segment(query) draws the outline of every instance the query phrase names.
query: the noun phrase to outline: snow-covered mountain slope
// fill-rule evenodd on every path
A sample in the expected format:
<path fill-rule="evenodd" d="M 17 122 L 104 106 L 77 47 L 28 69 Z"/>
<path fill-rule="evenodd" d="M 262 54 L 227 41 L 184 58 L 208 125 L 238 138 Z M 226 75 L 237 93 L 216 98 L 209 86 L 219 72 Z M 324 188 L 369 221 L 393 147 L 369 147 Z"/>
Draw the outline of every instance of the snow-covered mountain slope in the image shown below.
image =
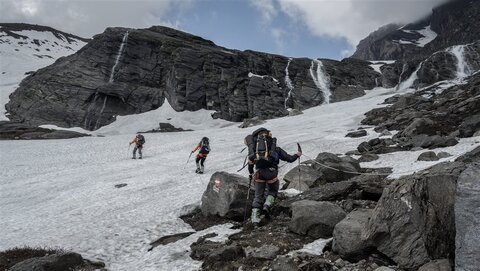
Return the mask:
<path fill-rule="evenodd" d="M 221 237 L 236 232 L 225 225 L 199 232 L 177 242 L 154 248 L 151 252 L 149 243 L 163 236 L 193 230 L 177 217 L 190 210 L 192 205 L 199 204 L 211 174 L 217 171 L 236 172 L 243 162 L 243 138 L 257 128 L 240 129 L 226 121 L 211 119 L 209 111 L 175 113 L 166 103 L 162 108 L 141 114 L 123 117 L 95 132 L 106 137 L 88 137 L 69 140 L 29 141 L 0 141 L 0 149 L 5 150 L 0 159 L 3 168 L 0 189 L 0 250 L 20 245 L 60 247 L 73 250 L 88 258 L 105 261 L 109 270 L 197 270 L 201 263 L 190 258 L 190 244 L 207 232 L 218 232 Z M 296 142 L 302 144 L 305 156 L 301 160 L 312 158 L 323 151 L 341 154 L 356 148 L 360 142 L 380 136 L 371 128 L 367 128 L 368 136 L 360 138 L 346 138 L 345 133 L 357 128 L 364 113 L 373 108 L 380 107 L 384 99 L 400 93 L 391 89 L 377 88 L 369 91 L 367 95 L 353 100 L 329 104 L 307 110 L 301 115 L 270 120 L 264 126 L 270 129 L 278 139 L 278 145 L 291 153 L 296 151 Z M 369 163 L 373 167 L 393 166 L 395 171 L 392 177 L 408 174 L 439 162 L 415 161 L 422 151 L 409 152 L 405 151 L 381 155 L 379 160 Z M 143 160 L 132 160 L 128 144 L 136 131 L 154 129 L 159 122 L 168 122 L 185 129 L 191 128 L 196 131 L 187 132 L 147 134 Z M 212 151 L 206 161 L 206 175 L 195 175 L 193 158 L 186 164 L 190 151 L 203 135 L 210 138 Z M 478 145 L 479 137 L 462 139 L 456 146 L 436 150 L 448 151 L 454 156 L 439 161 L 452 160 Z M 281 177 L 296 164 L 287 164 L 281 168 Z M 126 183 L 126 187 L 116 189 L 115 184 Z"/>
<path fill-rule="evenodd" d="M 86 44 L 87 40 L 73 35 L 58 31 L 52 28 L 34 25 L 22 24 L 0 24 L 0 120 L 8 120 L 5 116 L 5 104 L 8 102 L 9 96 L 18 86 L 21 81 L 28 73 L 39 69 L 54 63 L 56 59 L 75 53 Z"/>

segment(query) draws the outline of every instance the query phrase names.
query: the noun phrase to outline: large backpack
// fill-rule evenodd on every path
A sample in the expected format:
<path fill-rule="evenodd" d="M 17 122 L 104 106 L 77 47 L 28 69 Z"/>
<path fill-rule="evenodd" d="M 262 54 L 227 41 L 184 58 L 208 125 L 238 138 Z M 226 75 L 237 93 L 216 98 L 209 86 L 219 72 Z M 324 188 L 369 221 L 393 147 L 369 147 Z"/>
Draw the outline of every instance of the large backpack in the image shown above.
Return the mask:
<path fill-rule="evenodd" d="M 248 147 L 248 159 L 254 161 L 257 168 L 268 168 L 273 166 L 277 164 L 278 158 L 276 152 L 276 138 L 272 137 L 271 132 L 264 128 L 259 128 L 250 135 L 245 138 L 245 143 Z"/>
<path fill-rule="evenodd" d="M 206 137 L 202 138 L 202 139 L 200 143 L 200 148 L 199 153 L 206 154 L 208 154 L 210 152 L 209 139 Z"/>
<path fill-rule="evenodd" d="M 143 135 L 139 134 L 136 135 L 136 140 L 137 144 L 141 146 L 145 143 L 145 139 Z"/>

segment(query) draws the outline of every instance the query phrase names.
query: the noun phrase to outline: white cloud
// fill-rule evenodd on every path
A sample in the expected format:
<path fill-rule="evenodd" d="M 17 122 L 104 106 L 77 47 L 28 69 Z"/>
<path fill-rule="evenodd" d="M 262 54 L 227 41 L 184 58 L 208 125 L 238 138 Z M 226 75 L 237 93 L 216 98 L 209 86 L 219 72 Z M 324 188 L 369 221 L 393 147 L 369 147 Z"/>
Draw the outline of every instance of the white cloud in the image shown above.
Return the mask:
<path fill-rule="evenodd" d="M 284 37 L 286 33 L 285 32 L 285 31 L 279 28 L 272 28 L 271 33 L 272 36 L 274 40 L 276 46 L 279 53 L 281 53 L 284 51 L 285 47 L 285 42 Z"/>
<path fill-rule="evenodd" d="M 345 38 L 353 47 L 371 32 L 388 23 L 409 23 L 419 19 L 429 14 L 432 8 L 446 1 L 447 0 L 275 0 L 283 13 L 287 15 L 294 22 L 302 24 L 314 35 L 323 37 L 338 38 Z M 270 5 L 257 5 L 257 8 L 264 8 L 265 14 L 272 16 L 278 13 L 269 12 L 274 4 L 269 1 Z"/>
<path fill-rule="evenodd" d="M 172 22 L 165 19 L 170 12 L 180 11 L 187 8 L 191 7 L 192 0 L 164 0 L 160 1 L 150 0 L 136 0 L 134 1 L 122 0 L 115 1 L 111 0 L 103 1 L 87 0 L 0 0 L 0 18 L 2 18 L 2 22 L 20 22 L 31 23 L 49 26 L 70 33 L 85 37 L 90 37 L 95 34 L 103 32 L 106 27 L 115 26 L 120 26 L 138 28 L 142 28 L 149 27 L 153 25 L 164 25 L 178 28 L 182 23 L 178 20 Z"/>
<path fill-rule="evenodd" d="M 274 1 L 272 0 L 250 0 L 250 4 L 259 11 L 261 12 L 262 20 L 263 25 L 268 25 L 273 19 L 277 14 L 277 10 L 274 5 Z"/>

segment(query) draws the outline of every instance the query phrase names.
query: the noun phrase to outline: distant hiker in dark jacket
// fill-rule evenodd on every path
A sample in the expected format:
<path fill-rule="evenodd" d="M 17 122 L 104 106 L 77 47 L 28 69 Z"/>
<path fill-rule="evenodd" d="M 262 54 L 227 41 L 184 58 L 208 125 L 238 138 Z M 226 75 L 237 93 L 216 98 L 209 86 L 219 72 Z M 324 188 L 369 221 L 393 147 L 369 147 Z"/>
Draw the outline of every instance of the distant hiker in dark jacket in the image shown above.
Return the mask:
<path fill-rule="evenodd" d="M 264 128 L 259 128 L 250 135 L 245 138 L 245 143 L 248 147 L 248 168 L 250 175 L 250 179 L 254 181 L 255 187 L 255 197 L 252 206 L 252 212 L 251 219 L 254 226 L 258 225 L 260 221 L 260 212 L 261 208 L 267 217 L 277 195 L 279 189 L 278 170 L 279 161 L 282 160 L 291 163 L 297 160 L 302 154 L 300 150 L 295 155 L 290 155 L 281 148 L 276 146 L 276 138 L 273 137 L 270 131 Z M 268 194 L 265 200 L 265 190 L 268 186 Z"/>
<path fill-rule="evenodd" d="M 142 134 L 138 133 L 133 139 L 130 143 L 129 145 L 134 144 L 135 144 L 135 146 L 133 150 L 133 155 L 132 159 L 136 159 L 136 152 L 138 148 L 139 155 L 139 159 L 142 159 L 142 151 L 145 140 L 144 136 Z"/>
<path fill-rule="evenodd" d="M 202 174 L 204 171 L 204 165 L 206 158 L 210 151 L 209 142 L 209 141 L 208 137 L 203 137 L 202 139 L 195 147 L 192 151 L 192 153 L 195 153 L 198 149 L 199 151 L 198 155 L 197 153 L 196 161 L 197 169 L 196 168 L 196 173 Z"/>

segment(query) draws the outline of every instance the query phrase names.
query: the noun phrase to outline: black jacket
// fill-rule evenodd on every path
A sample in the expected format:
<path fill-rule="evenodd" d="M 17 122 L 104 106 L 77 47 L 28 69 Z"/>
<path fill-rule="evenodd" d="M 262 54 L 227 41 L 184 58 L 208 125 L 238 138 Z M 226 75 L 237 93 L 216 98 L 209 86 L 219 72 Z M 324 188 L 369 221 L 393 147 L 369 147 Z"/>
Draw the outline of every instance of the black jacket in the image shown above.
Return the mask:
<path fill-rule="evenodd" d="M 280 160 L 285 161 L 291 163 L 297 160 L 298 158 L 298 154 L 290 155 L 280 147 L 276 147 L 276 150 L 274 156 L 275 158 L 273 164 L 272 162 L 272 167 L 276 170 L 278 169 L 278 165 L 280 161 Z M 254 161 L 249 160 L 248 170 L 251 175 L 254 171 Z"/>

